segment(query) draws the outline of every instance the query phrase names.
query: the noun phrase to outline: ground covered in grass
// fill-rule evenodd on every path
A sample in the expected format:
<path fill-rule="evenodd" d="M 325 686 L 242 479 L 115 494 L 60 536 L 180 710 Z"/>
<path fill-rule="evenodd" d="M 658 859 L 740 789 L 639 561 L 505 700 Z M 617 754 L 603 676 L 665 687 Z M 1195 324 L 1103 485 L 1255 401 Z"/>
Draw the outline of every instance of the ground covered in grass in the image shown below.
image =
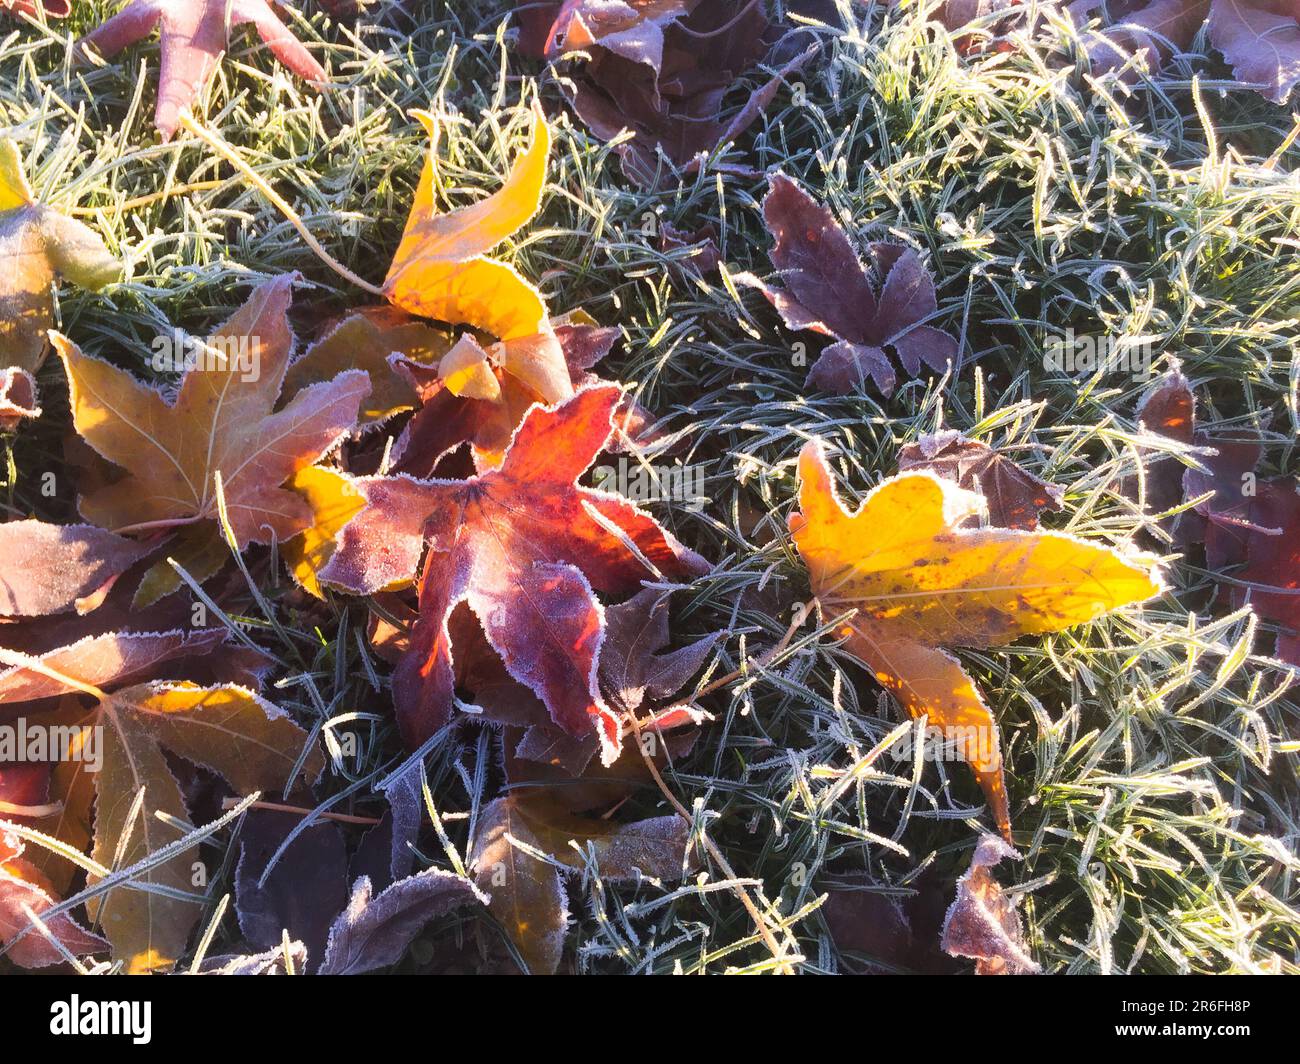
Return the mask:
<path fill-rule="evenodd" d="M 1273 659 L 1273 630 L 1230 604 L 1197 548 L 1183 550 L 1120 489 L 1141 471 L 1136 406 L 1154 378 L 1106 369 L 1080 374 L 1045 369 L 1043 351 L 1061 333 L 1149 340 L 1157 375 L 1177 359 L 1197 390 L 1203 427 L 1264 437 L 1264 475 L 1300 472 L 1300 367 L 1293 349 L 1300 297 L 1300 197 L 1290 112 L 1230 83 L 1202 51 L 1178 57 L 1161 80 L 1090 77 L 1070 23 L 1048 11 L 1009 48 L 963 57 L 951 34 L 914 9 L 890 13 L 853 4 L 848 30 L 806 29 L 821 49 L 751 131 L 665 192 L 639 192 L 565 106 L 565 71 L 515 53 L 508 4 L 417 2 L 409 19 L 380 1 L 358 23 L 334 22 L 311 3 L 292 25 L 333 77 L 332 90 L 314 95 L 242 39 L 206 101 L 203 119 L 289 201 L 331 256 L 378 284 L 401 234 L 428 142 L 407 111 L 427 107 L 444 120 L 437 179 L 446 205 L 468 204 L 496 187 L 540 97 L 556 137 L 543 213 L 499 253 L 542 286 L 553 314 L 581 310 L 623 334 L 602 372 L 625 383 L 678 434 L 678 459 L 701 472 L 705 505 L 648 504 L 660 520 L 716 567 L 676 603 L 673 641 L 728 628 L 710 675 L 726 674 L 781 637 L 810 590 L 784 524 L 794 505 L 794 460 L 806 439 L 826 440 L 846 491 L 857 495 L 896 470 L 900 447 L 942 426 L 993 444 L 1066 493 L 1045 525 L 1111 544 L 1137 538 L 1168 559 L 1169 592 L 1154 602 L 1069 632 L 963 657 L 1001 724 L 1019 862 L 997 872 L 1021 902 L 1030 950 L 1046 972 L 1296 972 L 1300 967 L 1299 720 L 1293 670 Z M 741 879 L 752 883 L 784 956 L 776 959 L 715 864 L 679 886 L 573 880 L 567 968 L 582 972 L 719 972 L 729 968 L 854 971 L 868 955 L 900 969 L 962 966 L 937 955 L 937 925 L 986 820 L 979 790 L 963 767 L 900 758 L 876 745 L 898 725 L 897 709 L 813 618 L 779 657 L 702 700 L 715 719 L 665 778 Z M 130 263 L 130 280 L 100 296 L 63 292 L 59 327 L 87 350 L 149 379 L 150 341 L 174 323 L 197 335 L 241 304 L 252 281 L 283 271 L 303 273 L 293 317 L 300 338 L 374 297 L 342 283 L 262 194 L 191 135 L 160 144 L 150 122 L 156 43 L 127 50 L 114 63 L 71 66 L 65 44 L 115 7 L 95 0 L 47 31 L 0 21 L 0 128 L 22 144 L 41 198 L 92 223 Z M 937 278 L 941 326 L 960 338 L 962 363 L 948 376 L 904 382 L 893 396 L 827 397 L 804 383 L 818 341 L 786 330 L 760 296 L 731 282 L 738 271 L 771 272 L 759 204 L 772 168 L 796 177 L 860 241 L 887 238 L 916 248 Z M 246 597 L 230 620 L 288 663 L 267 694 L 309 724 L 346 715 L 363 740 L 354 757 L 336 750 L 317 793 L 334 813 L 378 814 L 376 786 L 403 758 L 377 664 L 364 647 L 365 605 L 345 597 L 313 603 L 256 550 L 247 559 L 266 608 Z M 429 750 L 425 771 L 446 849 L 430 831 L 427 861 L 446 866 L 500 779 L 495 733 L 465 722 Z M 74 498 L 42 496 L 40 474 L 64 469 L 68 416 L 62 368 L 51 358 L 39 374 L 45 416 L 6 439 L 5 507 L 12 516 L 72 520 Z M 466 914 L 430 926 L 398 970 L 479 970 L 498 963 L 503 938 L 487 915 Z M 657 240 L 665 222 L 687 232 L 713 226 L 723 266 L 703 274 Z M 203 926 L 217 914 L 234 876 L 228 829 L 208 844 L 215 861 Z M 894 921 L 887 898 L 901 903 L 913 938 L 852 933 Z M 209 952 L 233 952 L 240 934 L 229 916 L 216 925 Z M 661 793 L 645 786 L 624 811 L 666 813 Z"/>

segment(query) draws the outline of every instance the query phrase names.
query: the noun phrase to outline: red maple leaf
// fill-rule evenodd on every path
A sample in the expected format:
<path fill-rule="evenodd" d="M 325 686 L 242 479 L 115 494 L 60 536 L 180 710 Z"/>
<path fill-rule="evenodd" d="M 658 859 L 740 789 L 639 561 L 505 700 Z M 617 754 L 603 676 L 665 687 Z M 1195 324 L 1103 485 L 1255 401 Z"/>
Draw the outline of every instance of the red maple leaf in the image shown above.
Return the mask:
<path fill-rule="evenodd" d="M 602 697 L 597 684 L 597 660 L 606 632 L 605 612 L 595 593 L 623 594 L 637 590 L 644 578 L 678 578 L 702 572 L 707 566 L 642 511 L 619 496 L 579 486 L 576 482 L 609 440 L 622 392 L 616 385 L 588 386 L 555 407 L 533 406 L 516 433 L 500 467 L 464 481 L 422 480 L 407 476 L 361 478 L 356 482 L 368 504 L 341 532 L 336 550 L 320 579 L 356 593 L 372 593 L 414 575 L 427 542 L 428 552 L 420 579 L 420 614 L 392 681 L 399 722 L 407 742 L 417 746 L 450 720 L 454 702 L 453 644 L 448 622 L 454 607 L 466 601 L 512 677 L 532 690 L 544 702 L 555 724 L 573 736 L 599 735 L 603 760 L 609 764 L 621 750 L 619 718 Z"/>

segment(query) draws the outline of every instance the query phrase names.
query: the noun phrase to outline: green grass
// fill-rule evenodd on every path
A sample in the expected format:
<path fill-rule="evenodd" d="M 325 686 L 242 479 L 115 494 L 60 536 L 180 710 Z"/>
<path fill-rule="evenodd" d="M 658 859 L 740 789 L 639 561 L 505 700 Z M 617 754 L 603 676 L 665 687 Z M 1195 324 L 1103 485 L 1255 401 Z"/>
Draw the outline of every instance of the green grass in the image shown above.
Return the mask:
<path fill-rule="evenodd" d="M 679 603 L 677 636 L 731 627 L 717 675 L 772 643 L 810 592 L 784 527 L 794 499 L 794 458 L 806 438 L 827 440 L 846 490 L 856 495 L 895 470 L 898 447 L 942 424 L 996 444 L 1068 493 L 1047 525 L 1106 543 L 1163 535 L 1118 492 L 1139 465 L 1134 410 L 1145 384 L 1122 374 L 1071 378 L 1042 369 L 1043 345 L 1056 333 L 1150 337 L 1162 359 L 1177 357 L 1197 387 L 1204 425 L 1263 434 L 1267 473 L 1299 472 L 1300 370 L 1292 345 L 1300 292 L 1300 188 L 1290 147 L 1291 114 L 1227 83 L 1216 59 L 1184 56 L 1159 83 L 1090 79 L 1071 29 L 1049 13 L 1008 52 L 961 59 L 946 32 L 916 14 L 858 13 L 859 29 L 824 37 L 824 54 L 725 159 L 792 173 L 859 238 L 905 240 L 927 257 L 939 285 L 943 325 L 962 338 L 963 364 L 950 379 L 907 383 L 891 398 L 831 398 L 807 389 L 791 335 L 757 296 L 683 274 L 640 232 L 647 211 L 688 230 L 711 221 L 730 272 L 770 270 L 758 206 L 765 182 L 710 168 L 663 194 L 634 191 L 608 148 L 589 137 L 561 105 L 562 74 L 518 59 L 501 34 L 504 5 L 423 3 L 413 33 L 333 25 L 309 4 L 296 24 L 337 84 L 325 97 L 306 91 L 243 41 L 207 99 L 205 120 L 289 200 L 332 255 L 377 283 L 400 234 L 427 143 L 409 108 L 450 115 L 438 157 L 445 202 L 467 203 L 492 190 L 526 128 L 526 103 L 538 93 L 555 119 L 551 184 L 541 217 L 501 252 L 544 286 L 553 314 L 579 308 L 624 331 L 624 344 L 604 366 L 682 433 L 685 460 L 705 466 L 710 503 L 702 513 L 655 503 L 657 516 L 718 567 Z M 1022 896 L 1033 954 L 1051 972 L 1300 971 L 1300 793 L 1296 779 L 1300 710 L 1266 626 L 1229 607 L 1197 556 L 1182 557 L 1165 536 L 1171 592 L 1147 607 L 1006 650 L 962 655 L 1001 722 L 1020 863 L 998 872 Z M 871 751 L 897 724 L 896 709 L 814 623 L 780 659 L 705 701 L 716 719 L 668 780 L 743 879 L 760 880 L 772 922 L 811 973 L 846 968 L 815 909 L 830 883 L 865 874 L 877 892 L 906 896 L 928 875 L 949 892 L 986 820 L 970 775 Z M 298 295 L 295 322 L 304 337 L 341 309 L 372 301 L 333 275 L 261 196 L 192 138 L 158 145 L 151 124 L 155 43 L 129 50 L 114 64 L 70 69 L 64 43 L 114 5 L 96 0 L 47 33 L 0 24 L 0 128 L 22 141 L 38 192 L 55 205 L 94 207 L 92 222 L 131 262 L 131 280 L 98 297 L 63 291 L 60 326 L 87 350 L 145 374 L 149 340 L 173 321 L 196 334 L 241 302 L 249 280 L 296 269 L 315 287 Z M 249 555 L 284 637 L 251 605 L 247 618 L 257 638 L 296 664 L 268 694 L 308 723 L 360 713 L 361 758 L 335 758 L 320 791 L 335 811 L 378 812 L 374 786 L 402 757 L 385 694 L 372 691 L 356 635 L 365 611 L 345 598 L 307 612 L 266 557 Z M 627 884 L 573 883 L 572 967 L 597 972 L 764 970 L 774 963 L 730 890 Z M 433 802 L 463 856 L 466 826 L 500 780 L 495 739 L 467 724 L 427 756 Z M 68 419 L 61 370 L 51 361 L 39 375 L 47 415 L 11 441 L 18 475 L 6 487 L 9 513 L 67 519 L 72 499 L 41 499 L 38 473 L 56 468 Z M 401 969 L 421 970 L 453 940 L 471 970 L 501 941 L 487 916 L 433 926 Z M 123 210 L 126 201 L 217 178 L 222 185 Z M 665 812 L 660 795 L 647 788 L 624 811 Z M 228 869 L 210 884 L 208 919 L 232 884 Z M 227 915 L 210 950 L 224 953 L 239 933 Z"/>

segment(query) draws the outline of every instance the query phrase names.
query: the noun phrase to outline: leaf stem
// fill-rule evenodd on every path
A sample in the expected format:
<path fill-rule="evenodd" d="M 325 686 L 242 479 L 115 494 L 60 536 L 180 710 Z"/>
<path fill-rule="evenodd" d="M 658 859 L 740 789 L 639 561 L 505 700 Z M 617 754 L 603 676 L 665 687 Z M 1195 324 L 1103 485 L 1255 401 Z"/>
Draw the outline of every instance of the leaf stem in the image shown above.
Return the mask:
<path fill-rule="evenodd" d="M 375 826 L 381 822 L 378 818 L 326 812 L 321 812 L 294 805 L 259 800 L 248 804 L 247 808 L 295 814 L 301 816 L 315 815 L 317 819 L 330 820 L 342 823 L 366 826 Z M 223 802 L 223 810 L 228 810 L 239 806 L 243 800 L 235 798 L 225 798 Z"/>
<path fill-rule="evenodd" d="M 181 125 L 205 143 L 216 153 L 234 167 L 276 207 L 299 233 L 318 258 L 347 281 L 376 296 L 386 298 L 383 290 L 357 275 L 331 255 L 310 231 L 292 206 L 272 188 L 268 182 L 237 155 L 233 148 L 216 134 L 208 130 L 195 120 L 188 110 L 183 109 L 179 118 Z"/>

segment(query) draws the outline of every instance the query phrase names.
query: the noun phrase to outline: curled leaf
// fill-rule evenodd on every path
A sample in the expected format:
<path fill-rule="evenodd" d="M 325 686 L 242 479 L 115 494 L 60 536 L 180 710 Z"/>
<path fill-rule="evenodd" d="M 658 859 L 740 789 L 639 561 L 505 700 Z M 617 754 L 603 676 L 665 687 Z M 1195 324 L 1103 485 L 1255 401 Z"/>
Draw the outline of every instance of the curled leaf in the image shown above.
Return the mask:
<path fill-rule="evenodd" d="M 1021 859 L 1016 850 L 995 836 L 983 835 L 978 843 L 969 868 L 958 881 L 956 897 L 946 916 L 942 933 L 942 948 L 951 955 L 976 959 L 976 974 L 987 975 L 1036 974 L 1041 970 L 1026 948 L 1020 920 L 1013 901 L 1006 896 L 990 870 L 1004 858 Z"/>
<path fill-rule="evenodd" d="M 0 138 L 0 260 L 6 264 L 0 280 L 0 393 L 0 419 L 39 415 L 31 373 L 39 367 L 47 351 L 47 333 L 53 323 L 49 291 L 56 275 L 93 292 L 122 279 L 123 265 L 110 254 L 98 234 L 78 220 L 53 210 L 36 200 L 24 173 L 18 145 L 8 138 Z"/>

